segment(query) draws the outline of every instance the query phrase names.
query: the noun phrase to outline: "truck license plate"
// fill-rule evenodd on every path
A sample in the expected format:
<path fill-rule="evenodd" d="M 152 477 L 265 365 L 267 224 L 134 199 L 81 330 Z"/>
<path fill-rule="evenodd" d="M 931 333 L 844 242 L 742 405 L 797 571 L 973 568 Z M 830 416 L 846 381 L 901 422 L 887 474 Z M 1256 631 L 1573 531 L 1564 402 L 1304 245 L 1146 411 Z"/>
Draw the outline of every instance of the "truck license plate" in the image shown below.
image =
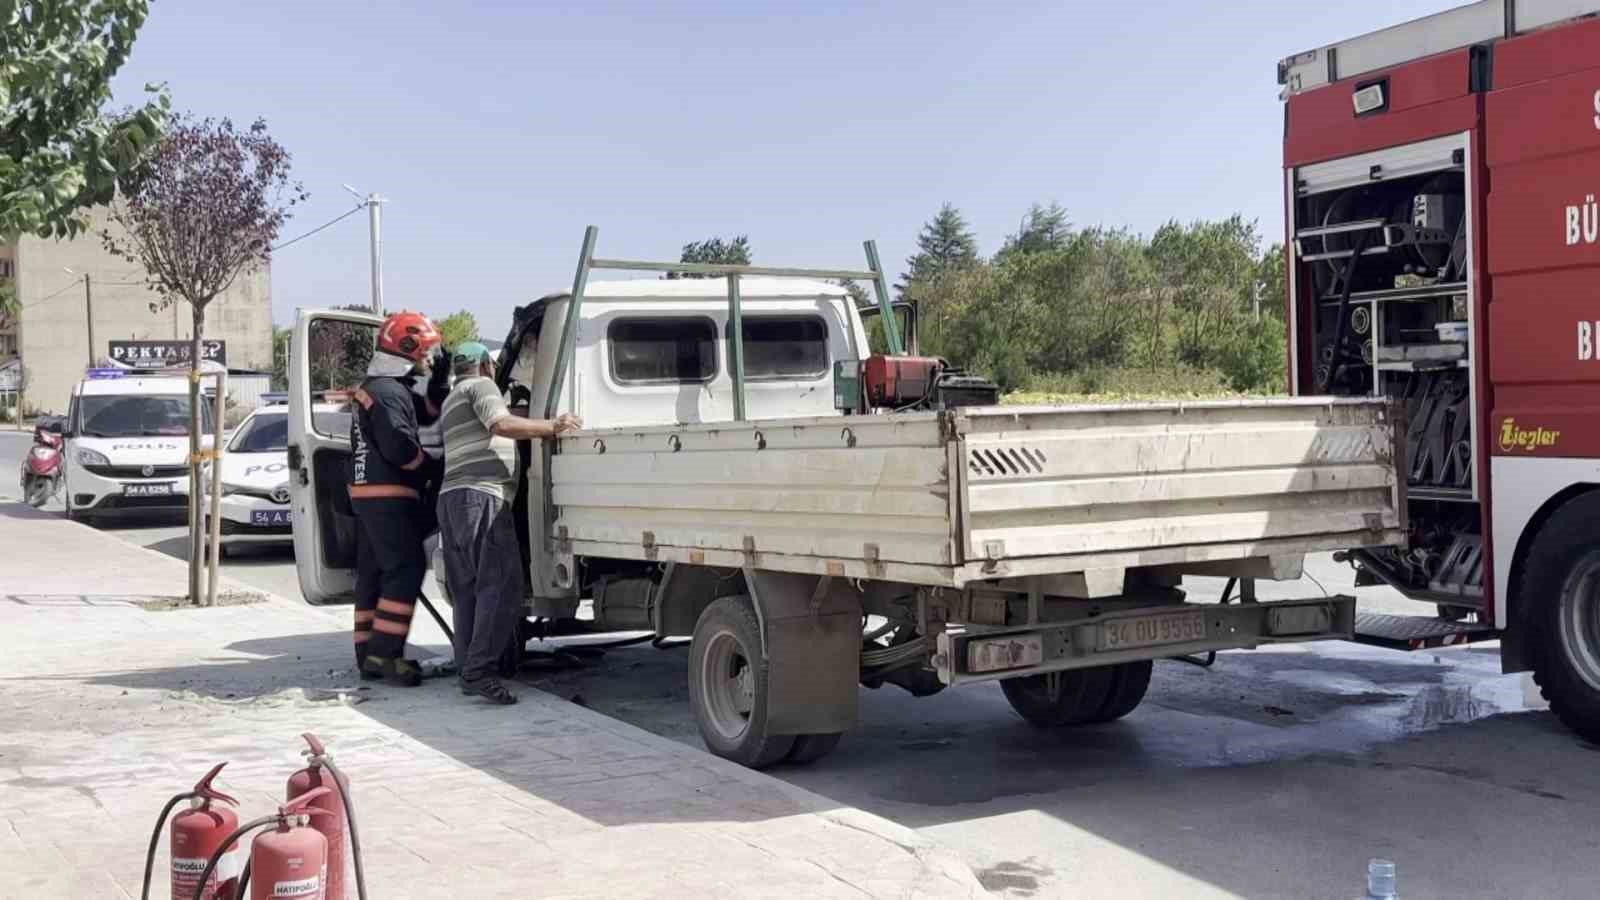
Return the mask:
<path fill-rule="evenodd" d="M 1161 614 L 1108 621 L 1102 624 L 1096 650 L 1111 651 L 1196 641 L 1206 638 L 1205 617 L 1201 611 Z"/>
<path fill-rule="evenodd" d="M 173 495 L 173 485 L 169 483 L 128 483 L 123 485 L 123 496 L 135 497 L 168 496 Z"/>
<path fill-rule="evenodd" d="M 291 525 L 291 509 L 281 510 L 256 510 L 251 512 L 252 524 L 259 526 L 286 526 Z"/>

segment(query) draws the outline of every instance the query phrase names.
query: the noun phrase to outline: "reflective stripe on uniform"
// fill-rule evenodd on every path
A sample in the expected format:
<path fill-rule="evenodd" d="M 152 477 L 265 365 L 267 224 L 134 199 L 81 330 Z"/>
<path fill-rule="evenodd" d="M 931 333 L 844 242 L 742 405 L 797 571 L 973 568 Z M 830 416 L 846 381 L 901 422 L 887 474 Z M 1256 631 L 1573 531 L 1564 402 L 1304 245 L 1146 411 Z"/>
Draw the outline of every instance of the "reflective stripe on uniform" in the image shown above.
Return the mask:
<path fill-rule="evenodd" d="M 402 485 L 382 484 L 364 484 L 350 486 L 349 491 L 352 499 L 374 499 L 399 498 L 420 499 L 420 494 L 416 489 Z"/>
<path fill-rule="evenodd" d="M 399 622 L 379 618 L 374 625 L 374 629 L 385 634 L 405 637 L 409 632 L 409 621 L 403 622 Z"/>
<path fill-rule="evenodd" d="M 386 598 L 380 598 L 377 604 L 377 610 L 387 613 L 397 615 L 411 616 L 414 612 L 414 603 Z"/>

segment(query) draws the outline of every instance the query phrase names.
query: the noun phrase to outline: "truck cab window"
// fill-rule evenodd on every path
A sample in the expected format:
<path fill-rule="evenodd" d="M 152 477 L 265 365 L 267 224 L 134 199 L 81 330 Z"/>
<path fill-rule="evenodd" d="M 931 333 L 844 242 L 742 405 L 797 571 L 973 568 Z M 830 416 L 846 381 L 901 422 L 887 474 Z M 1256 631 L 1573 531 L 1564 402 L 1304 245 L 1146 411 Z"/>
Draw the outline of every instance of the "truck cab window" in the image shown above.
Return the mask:
<path fill-rule="evenodd" d="M 809 379 L 823 376 L 829 372 L 828 331 L 825 321 L 815 316 L 746 316 L 742 323 L 746 377 L 750 379 Z"/>
<path fill-rule="evenodd" d="M 672 318 L 626 318 L 615 321 L 608 328 L 611 376 L 620 384 L 666 384 L 703 383 L 711 380 L 717 373 L 716 342 L 716 326 L 710 319 L 698 317 L 676 317 Z"/>

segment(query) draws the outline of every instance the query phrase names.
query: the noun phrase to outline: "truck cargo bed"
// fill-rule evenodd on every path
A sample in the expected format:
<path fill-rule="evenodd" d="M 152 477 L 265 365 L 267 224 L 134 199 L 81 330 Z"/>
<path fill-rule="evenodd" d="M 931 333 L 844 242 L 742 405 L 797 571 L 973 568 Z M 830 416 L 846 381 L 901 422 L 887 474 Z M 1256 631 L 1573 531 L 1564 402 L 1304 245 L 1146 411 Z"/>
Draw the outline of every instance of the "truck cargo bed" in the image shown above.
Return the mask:
<path fill-rule="evenodd" d="M 558 556 L 594 556 L 837 575 L 952 587 L 1001 578 L 1192 564 L 1400 543 L 1404 527 L 1392 412 L 1383 400 L 1306 398 L 1158 404 L 967 408 L 951 411 L 602 430 L 562 438 L 551 468 L 552 499 L 558 510 L 554 537 Z"/>

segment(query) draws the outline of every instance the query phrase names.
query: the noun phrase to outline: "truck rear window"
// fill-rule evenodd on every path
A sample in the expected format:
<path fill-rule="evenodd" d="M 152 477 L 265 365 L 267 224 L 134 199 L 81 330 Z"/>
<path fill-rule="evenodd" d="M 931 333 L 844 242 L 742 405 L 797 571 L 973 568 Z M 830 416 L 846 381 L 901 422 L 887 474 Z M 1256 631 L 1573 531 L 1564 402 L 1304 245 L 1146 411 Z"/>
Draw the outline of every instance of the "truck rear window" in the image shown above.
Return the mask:
<path fill-rule="evenodd" d="M 627 318 L 614 321 L 607 329 L 612 377 L 619 383 L 648 384 L 677 383 L 700 383 L 712 380 L 717 373 L 716 340 L 716 325 L 711 319 L 697 317 Z"/>
<path fill-rule="evenodd" d="M 827 326 L 821 318 L 814 316 L 744 316 L 742 324 L 746 377 L 750 379 L 771 379 L 819 377 L 829 372 Z"/>

